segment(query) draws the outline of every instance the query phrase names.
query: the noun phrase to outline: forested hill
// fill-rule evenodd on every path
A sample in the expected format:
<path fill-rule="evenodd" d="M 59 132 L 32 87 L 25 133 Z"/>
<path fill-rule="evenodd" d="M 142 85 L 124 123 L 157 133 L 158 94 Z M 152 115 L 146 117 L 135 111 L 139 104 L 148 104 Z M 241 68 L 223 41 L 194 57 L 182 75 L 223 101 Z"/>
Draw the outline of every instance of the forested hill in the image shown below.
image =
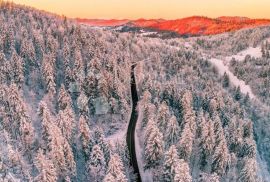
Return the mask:
<path fill-rule="evenodd" d="M 125 137 L 131 109 L 130 82 L 130 67 L 135 62 L 150 58 L 151 61 L 138 63 L 135 70 L 138 91 L 140 98 L 138 109 L 141 121 L 137 127 L 140 137 L 138 141 L 142 156 L 138 159 L 142 165 L 139 169 L 144 169 L 154 181 L 171 181 L 180 182 L 199 181 L 203 182 L 214 181 L 236 181 L 251 182 L 268 179 L 262 168 L 262 164 L 270 164 L 269 156 L 265 152 L 268 146 L 260 143 L 268 138 L 267 129 L 259 123 L 265 123 L 269 118 L 254 101 L 234 87 L 226 76 L 220 78 L 215 67 L 202 57 L 198 49 L 199 44 L 190 49 L 178 46 L 177 42 L 140 37 L 134 34 L 98 30 L 76 24 L 72 20 L 28 7 L 2 2 L 0 9 L 0 161 L 0 180 L 53 182 L 58 181 L 91 181 L 118 182 L 135 181 L 136 177 L 130 164 Z M 259 29 L 254 31 L 264 31 Z"/>

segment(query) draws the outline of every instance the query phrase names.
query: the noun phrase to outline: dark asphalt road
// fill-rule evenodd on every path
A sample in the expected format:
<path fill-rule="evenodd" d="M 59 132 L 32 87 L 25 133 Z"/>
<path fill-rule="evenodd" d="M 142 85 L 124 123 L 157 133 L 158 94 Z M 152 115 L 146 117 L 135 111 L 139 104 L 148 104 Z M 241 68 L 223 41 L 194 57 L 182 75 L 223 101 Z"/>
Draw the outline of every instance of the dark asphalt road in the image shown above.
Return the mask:
<path fill-rule="evenodd" d="M 134 169 L 134 172 L 137 176 L 137 182 L 141 182 L 141 177 L 139 171 L 136 155 L 135 142 L 135 130 L 138 117 L 138 114 L 136 109 L 138 101 L 138 96 L 136 87 L 136 83 L 134 69 L 136 65 L 132 65 L 131 70 L 131 86 L 132 104 L 132 110 L 129 124 L 128 126 L 127 137 L 126 139 L 130 156 L 130 162 Z"/>

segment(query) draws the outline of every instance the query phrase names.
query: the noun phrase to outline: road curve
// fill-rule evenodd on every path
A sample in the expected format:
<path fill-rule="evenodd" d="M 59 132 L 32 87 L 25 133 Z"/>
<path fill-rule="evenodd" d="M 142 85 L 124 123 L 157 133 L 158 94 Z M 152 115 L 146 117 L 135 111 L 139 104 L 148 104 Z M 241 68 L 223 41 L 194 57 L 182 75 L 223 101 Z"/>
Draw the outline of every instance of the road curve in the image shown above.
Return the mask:
<path fill-rule="evenodd" d="M 136 83 L 134 69 L 136 65 L 132 65 L 131 68 L 131 81 L 130 81 L 132 101 L 132 110 L 130 119 L 128 127 L 127 136 L 126 140 L 130 156 L 130 162 L 134 169 L 134 173 L 136 174 L 137 178 L 137 182 L 141 182 L 141 177 L 139 171 L 136 154 L 135 143 L 135 131 L 136 125 L 138 118 L 138 114 L 136 109 L 138 101 L 138 96 L 136 87 Z"/>

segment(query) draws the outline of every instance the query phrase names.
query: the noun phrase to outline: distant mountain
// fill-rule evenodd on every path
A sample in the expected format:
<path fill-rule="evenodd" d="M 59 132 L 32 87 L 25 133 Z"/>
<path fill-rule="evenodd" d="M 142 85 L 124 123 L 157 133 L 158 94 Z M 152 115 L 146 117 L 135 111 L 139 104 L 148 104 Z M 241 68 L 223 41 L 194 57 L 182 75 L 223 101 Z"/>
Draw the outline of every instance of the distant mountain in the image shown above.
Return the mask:
<path fill-rule="evenodd" d="M 270 25 L 270 20 L 266 19 L 252 19 L 245 17 L 229 17 L 225 16 L 221 17 L 215 19 L 201 16 L 195 16 L 179 19 L 174 20 L 154 19 L 145 19 L 129 20 L 125 19 L 123 20 L 119 20 L 111 19 L 113 20 L 91 19 L 75 19 L 79 22 L 93 26 L 103 26 L 108 27 L 123 26 L 143 28 L 147 28 L 165 31 L 176 32 L 181 35 L 210 35 L 233 31 L 245 28 L 249 28 L 256 27 L 264 25 Z"/>

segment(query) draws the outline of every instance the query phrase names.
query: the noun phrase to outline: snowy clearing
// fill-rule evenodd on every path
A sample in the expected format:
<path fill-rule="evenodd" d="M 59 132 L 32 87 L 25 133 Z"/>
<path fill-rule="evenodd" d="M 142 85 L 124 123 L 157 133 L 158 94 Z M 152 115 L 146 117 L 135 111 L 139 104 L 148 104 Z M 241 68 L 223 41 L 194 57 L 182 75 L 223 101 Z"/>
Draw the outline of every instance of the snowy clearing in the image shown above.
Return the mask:
<path fill-rule="evenodd" d="M 208 60 L 218 68 L 219 73 L 222 75 L 226 72 L 228 75 L 232 84 L 236 86 L 240 86 L 240 89 L 243 94 L 247 94 L 248 93 L 251 99 L 255 98 L 255 96 L 252 91 L 249 85 L 247 85 L 244 81 L 239 79 L 230 71 L 228 66 L 224 64 L 223 60 L 218 59 L 214 58 L 212 58 Z"/>
<path fill-rule="evenodd" d="M 239 61 L 243 61 L 247 55 L 250 55 L 251 57 L 258 58 L 262 56 L 261 49 L 260 47 L 252 48 L 254 47 L 249 47 L 249 48 L 242 51 L 235 55 L 225 57 L 225 60 L 229 62 L 230 60 L 231 62 L 232 58 L 234 58 Z"/>

